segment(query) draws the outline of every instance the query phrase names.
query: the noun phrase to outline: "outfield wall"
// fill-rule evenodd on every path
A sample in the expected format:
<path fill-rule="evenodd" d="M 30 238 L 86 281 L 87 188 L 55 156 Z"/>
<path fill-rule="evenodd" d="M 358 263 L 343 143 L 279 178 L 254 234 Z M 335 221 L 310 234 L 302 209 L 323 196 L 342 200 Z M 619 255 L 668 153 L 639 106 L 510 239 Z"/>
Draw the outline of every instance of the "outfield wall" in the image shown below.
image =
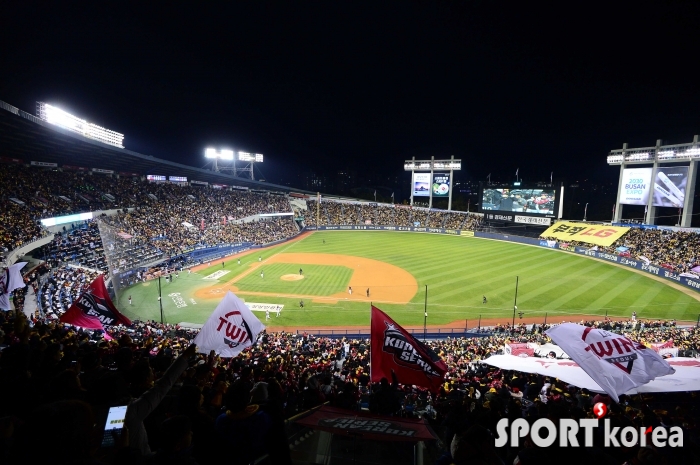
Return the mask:
<path fill-rule="evenodd" d="M 449 235 L 474 236 L 474 231 L 468 230 L 451 229 L 437 228 L 417 227 L 389 226 L 371 225 L 331 225 L 329 226 L 306 226 L 303 230 L 311 231 L 315 230 L 322 231 L 347 230 L 355 231 L 364 230 L 395 231 L 417 232 L 443 234 Z"/>

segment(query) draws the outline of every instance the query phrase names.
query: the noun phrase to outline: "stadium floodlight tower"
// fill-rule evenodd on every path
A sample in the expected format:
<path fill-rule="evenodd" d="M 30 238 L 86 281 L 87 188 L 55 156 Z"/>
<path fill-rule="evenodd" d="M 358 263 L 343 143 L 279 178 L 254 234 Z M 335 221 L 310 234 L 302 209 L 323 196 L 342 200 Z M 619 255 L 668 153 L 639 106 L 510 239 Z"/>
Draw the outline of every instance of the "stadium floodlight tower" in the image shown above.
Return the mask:
<path fill-rule="evenodd" d="M 207 148 L 205 151 L 205 158 L 211 159 L 213 164 L 212 169 L 217 172 L 226 171 L 232 171 L 234 176 L 238 176 L 238 172 L 249 173 L 250 175 L 250 179 L 255 181 L 254 174 L 254 164 L 263 162 L 263 154 L 254 154 L 240 151 L 236 153 L 232 150 L 226 149 L 217 150 L 213 148 Z M 220 166 L 218 160 L 232 161 L 231 165 Z M 240 168 L 235 164 L 237 160 L 247 163 L 244 167 Z"/>
<path fill-rule="evenodd" d="M 254 167 L 255 163 L 263 163 L 263 154 L 256 154 L 239 151 L 237 160 L 245 162 L 248 164 L 244 167 L 238 169 L 238 171 L 245 172 L 250 172 L 250 180 L 255 180 L 254 175 Z"/>
<path fill-rule="evenodd" d="M 224 169 L 231 169 L 231 167 L 219 167 L 218 160 L 234 161 L 234 151 L 226 149 L 217 150 L 213 148 L 205 148 L 205 158 L 211 159 L 213 164 L 212 171 L 219 172 Z M 234 163 L 234 174 L 235 176 L 235 160 Z"/>
<path fill-rule="evenodd" d="M 700 143 L 696 134 L 692 143 L 665 145 L 658 139 L 655 146 L 630 149 L 626 143 L 619 149 L 610 151 L 607 160 L 608 165 L 620 165 L 620 172 L 617 197 L 612 222 L 621 223 L 623 215 L 623 205 L 645 205 L 645 224 L 655 225 L 656 207 L 668 207 L 677 208 L 679 212 L 678 226 L 691 227 L 693 206 L 700 153 Z"/>
<path fill-rule="evenodd" d="M 414 197 L 429 197 L 429 208 L 432 208 L 433 197 L 441 198 L 448 197 L 448 211 L 451 211 L 453 176 L 453 171 L 457 170 L 461 170 L 461 160 L 455 159 L 452 155 L 450 159 L 442 160 L 436 160 L 434 156 L 429 160 L 416 160 L 415 157 L 404 162 L 404 171 L 411 171 L 411 192 L 410 203 L 413 207 L 414 201 Z M 449 170 L 449 176 L 446 174 Z"/>

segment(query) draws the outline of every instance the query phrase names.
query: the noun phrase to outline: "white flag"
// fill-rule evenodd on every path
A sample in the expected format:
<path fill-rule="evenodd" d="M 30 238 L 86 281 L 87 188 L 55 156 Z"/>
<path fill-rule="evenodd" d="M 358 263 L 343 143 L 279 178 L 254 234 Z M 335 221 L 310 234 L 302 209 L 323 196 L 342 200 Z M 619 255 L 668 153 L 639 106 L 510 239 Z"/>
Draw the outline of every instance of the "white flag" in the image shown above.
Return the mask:
<path fill-rule="evenodd" d="M 619 334 L 566 322 L 544 332 L 572 358 L 615 402 L 619 402 L 619 396 L 658 377 L 674 374 L 675 370 L 656 352 Z"/>
<path fill-rule="evenodd" d="M 229 291 L 224 297 L 202 328 L 194 341 L 200 353 L 208 353 L 213 349 L 220 357 L 234 357 L 246 348 L 253 345 L 265 327 L 254 315 L 241 299 Z"/>
<path fill-rule="evenodd" d="M 5 269 L 0 272 L 0 309 L 5 310 L 11 310 L 9 297 L 10 293 L 16 289 L 26 287 L 20 271 L 27 263 L 25 262 L 19 262 Z"/>

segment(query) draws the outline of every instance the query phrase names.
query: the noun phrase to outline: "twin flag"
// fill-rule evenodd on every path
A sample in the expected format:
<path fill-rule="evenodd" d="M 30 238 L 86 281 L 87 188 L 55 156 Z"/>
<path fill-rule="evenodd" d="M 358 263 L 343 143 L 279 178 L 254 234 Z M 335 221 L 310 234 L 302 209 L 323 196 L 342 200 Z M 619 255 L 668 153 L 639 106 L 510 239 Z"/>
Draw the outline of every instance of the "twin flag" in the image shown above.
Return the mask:
<path fill-rule="evenodd" d="M 655 351 L 622 335 L 571 323 L 563 323 L 544 332 L 572 358 L 615 402 L 619 402 L 619 396 L 658 377 L 676 373 L 673 367 Z"/>
<path fill-rule="evenodd" d="M 202 328 L 194 340 L 199 352 L 207 354 L 213 349 L 220 357 L 234 357 L 246 348 L 252 346 L 257 340 L 259 334 L 265 329 L 263 325 L 241 299 L 229 291 L 224 297 Z"/>

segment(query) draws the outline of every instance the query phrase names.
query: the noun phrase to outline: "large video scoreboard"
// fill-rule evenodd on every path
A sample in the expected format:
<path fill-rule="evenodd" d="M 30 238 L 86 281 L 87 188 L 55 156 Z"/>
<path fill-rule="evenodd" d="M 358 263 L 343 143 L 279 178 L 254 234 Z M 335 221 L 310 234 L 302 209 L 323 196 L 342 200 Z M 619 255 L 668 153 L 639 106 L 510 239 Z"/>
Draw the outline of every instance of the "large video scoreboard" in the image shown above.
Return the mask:
<path fill-rule="evenodd" d="M 543 188 L 511 185 L 506 186 L 482 185 L 480 191 L 480 212 L 484 214 L 485 219 L 489 220 L 538 225 L 550 225 L 552 218 L 556 218 L 558 206 L 558 201 L 556 189 L 552 187 Z"/>

